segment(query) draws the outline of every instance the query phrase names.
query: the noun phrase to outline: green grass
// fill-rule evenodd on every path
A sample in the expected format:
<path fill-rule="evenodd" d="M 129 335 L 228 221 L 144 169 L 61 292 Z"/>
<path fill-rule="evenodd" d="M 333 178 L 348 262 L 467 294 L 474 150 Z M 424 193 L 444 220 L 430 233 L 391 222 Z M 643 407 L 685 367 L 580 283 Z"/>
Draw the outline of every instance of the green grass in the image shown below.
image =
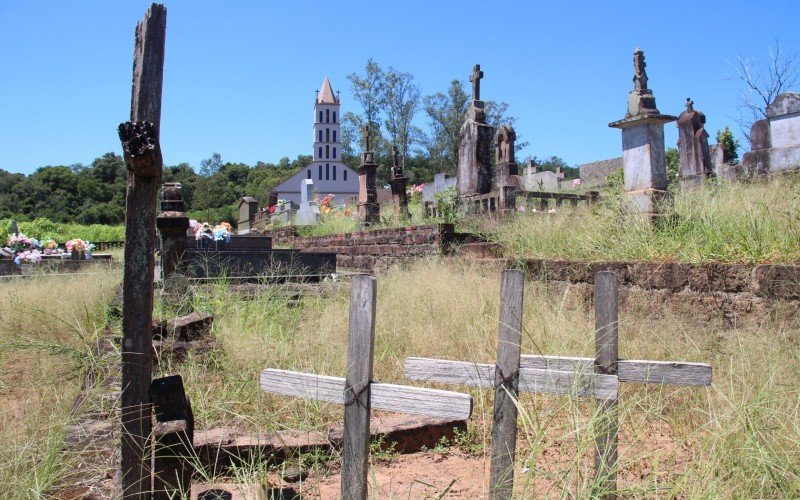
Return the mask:
<path fill-rule="evenodd" d="M 531 213 L 532 206 L 524 213 L 516 213 L 501 225 L 488 228 L 475 224 L 466 224 L 466 228 L 481 231 L 490 239 L 503 245 L 507 255 L 512 257 L 595 261 L 612 260 L 748 263 L 800 263 L 800 175 L 788 175 L 770 182 L 710 184 L 703 189 L 675 193 L 663 216 L 652 226 L 622 211 L 618 193 L 608 192 L 597 206 L 564 207 L 557 209 L 555 214 Z"/>
<path fill-rule="evenodd" d="M 125 229 L 123 225 L 114 226 L 98 224 L 86 225 L 71 223 L 57 223 L 45 218 L 40 218 L 30 222 L 19 222 L 18 226 L 21 233 L 41 241 L 51 238 L 62 244 L 70 239 L 79 238 L 92 242 L 103 241 L 119 241 L 124 240 Z M 4 244 L 8 235 L 12 219 L 0 219 L 0 243 Z"/>

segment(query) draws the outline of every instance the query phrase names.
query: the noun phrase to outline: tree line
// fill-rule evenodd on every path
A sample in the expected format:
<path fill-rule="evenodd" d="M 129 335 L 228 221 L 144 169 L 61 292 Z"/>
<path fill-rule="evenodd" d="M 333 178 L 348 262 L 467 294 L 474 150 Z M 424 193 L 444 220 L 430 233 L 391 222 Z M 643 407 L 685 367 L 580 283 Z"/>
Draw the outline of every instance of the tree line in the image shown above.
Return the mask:
<path fill-rule="evenodd" d="M 390 66 L 384 68 L 370 58 L 362 72 L 348 75 L 352 97 L 361 109 L 347 112 L 342 118 L 342 160 L 352 168 L 358 168 L 363 126 L 369 124 L 372 136 L 372 148 L 379 163 L 378 179 L 380 184 L 388 183 L 392 146 L 397 145 L 406 174 L 414 184 L 430 182 L 438 171 L 455 175 L 459 131 L 464 122 L 471 98 L 466 83 L 454 78 L 445 91 L 422 97 L 413 75 Z M 117 224 L 123 222 L 127 173 L 123 159 L 115 153 L 107 153 L 88 164 L 45 166 L 28 175 L 8 172 L 0 168 L 0 218 L 27 220 L 46 218 L 56 222 L 78 222 L 84 224 Z M 266 205 L 270 193 L 279 183 L 312 161 L 311 155 L 298 155 L 294 160 L 284 157 L 277 164 L 260 162 L 254 164 L 223 162 L 220 153 L 214 153 L 207 159 L 202 161 L 197 171 L 187 163 L 164 167 L 162 182 L 181 182 L 189 215 L 205 220 L 227 220 L 235 223 L 235 209 L 241 196 L 253 196 Z M 516 117 L 510 114 L 508 103 L 485 100 L 487 123 L 495 127 L 501 124 L 515 125 Z M 540 169 L 564 169 L 567 178 L 575 178 L 579 174 L 556 155 L 536 163 Z M 427 131 L 417 126 L 421 112 L 427 119 Z M 517 152 L 528 145 L 517 132 Z"/>

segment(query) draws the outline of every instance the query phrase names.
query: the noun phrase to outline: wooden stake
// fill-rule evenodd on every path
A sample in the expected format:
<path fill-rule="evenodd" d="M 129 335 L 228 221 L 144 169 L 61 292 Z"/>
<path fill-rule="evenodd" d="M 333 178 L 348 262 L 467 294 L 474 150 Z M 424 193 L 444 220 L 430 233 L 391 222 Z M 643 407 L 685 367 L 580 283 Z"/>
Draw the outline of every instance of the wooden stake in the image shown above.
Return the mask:
<path fill-rule="evenodd" d="M 356 275 L 352 277 L 351 287 L 347 368 L 344 396 L 344 427 L 343 460 L 341 478 L 341 498 L 345 500 L 366 500 L 368 491 L 367 485 L 368 473 L 370 413 L 371 408 L 370 395 L 370 387 L 373 371 L 373 361 L 375 334 L 376 278 L 366 275 Z"/>
<path fill-rule="evenodd" d="M 595 274 L 595 349 L 596 353 L 595 364 L 595 372 L 599 374 L 618 375 L 618 283 L 616 273 L 606 271 Z M 596 437 L 596 451 L 595 460 L 596 476 L 602 497 L 606 499 L 616 499 L 616 491 L 617 431 L 618 432 L 617 397 L 596 402 L 599 406 Z"/>
<path fill-rule="evenodd" d="M 524 273 L 519 270 L 504 270 L 501 279 L 501 288 L 497 363 L 495 371 L 494 382 L 495 391 L 492 436 L 492 450 L 490 484 L 490 497 L 494 499 L 511 499 L 513 489 L 516 437 L 517 403 L 519 388 L 519 374 L 521 347 L 521 324 L 524 288 Z"/>
<path fill-rule="evenodd" d="M 122 490 L 124 498 L 145 498 L 150 496 L 149 443 L 152 427 L 149 391 L 152 369 L 152 324 L 156 205 L 157 190 L 162 166 L 159 136 L 166 21 L 166 8 L 159 4 L 152 4 L 136 28 L 130 122 L 120 125 L 120 132 L 128 174 L 126 201 L 126 233 L 124 254 L 121 422 L 121 458 Z"/>

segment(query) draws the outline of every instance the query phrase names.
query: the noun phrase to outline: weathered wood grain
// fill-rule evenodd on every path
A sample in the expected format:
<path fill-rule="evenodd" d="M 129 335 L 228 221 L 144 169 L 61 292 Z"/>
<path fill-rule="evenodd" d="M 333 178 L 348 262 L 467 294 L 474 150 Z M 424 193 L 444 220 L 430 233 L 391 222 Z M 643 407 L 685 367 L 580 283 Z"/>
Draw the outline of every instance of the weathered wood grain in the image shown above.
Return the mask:
<path fill-rule="evenodd" d="M 595 274 L 595 348 L 596 356 L 594 366 L 596 374 L 609 375 L 617 375 L 618 359 L 618 283 L 616 273 L 606 271 Z M 598 401 L 599 409 L 596 425 L 596 445 L 595 462 L 596 476 L 601 489 L 599 494 L 607 500 L 616 499 L 618 418 L 617 413 L 617 397 Z"/>
<path fill-rule="evenodd" d="M 372 382 L 375 335 L 375 320 L 377 284 L 374 276 L 356 275 L 351 280 L 347 366 L 345 384 L 343 392 L 344 406 L 344 437 L 342 454 L 343 458 L 341 479 L 341 497 L 346 500 L 366 500 L 368 492 L 367 486 L 369 457 L 369 436 L 371 401 L 370 387 Z"/>
<path fill-rule="evenodd" d="M 373 409 L 441 418 L 466 419 L 471 415 L 472 399 L 468 394 L 433 389 L 373 382 L 370 387 L 371 395 L 371 405 Z M 261 389 L 270 393 L 340 404 L 344 403 L 345 378 L 294 372 L 285 370 L 267 369 L 262 372 L 260 380 Z"/>
<path fill-rule="evenodd" d="M 122 341 L 121 454 L 122 493 L 125 498 L 149 498 L 151 488 L 150 465 L 144 459 L 149 456 L 148 447 L 152 429 L 150 400 L 148 393 L 151 379 L 152 347 L 151 328 L 152 324 L 156 205 L 157 189 L 160 175 L 152 176 L 137 175 L 131 165 L 128 175 L 126 199 L 126 237 L 124 255 Z M 130 122 L 149 122 L 154 126 L 157 155 L 151 155 L 152 161 L 157 162 L 149 170 L 161 173 L 159 135 L 166 21 L 166 8 L 159 4 L 152 4 L 136 28 Z"/>
<path fill-rule="evenodd" d="M 591 372 L 581 373 L 542 369 L 520 368 L 519 388 L 520 392 L 542 393 L 580 397 L 592 397 L 598 399 L 616 398 L 617 394 L 618 379 L 616 376 L 598 375 Z M 404 376 L 411 380 L 434 382 L 483 388 L 494 388 L 495 365 L 456 361 L 421 358 L 406 358 L 404 364 Z"/>
<path fill-rule="evenodd" d="M 619 359 L 617 363 L 619 382 L 658 384 L 681 386 L 710 386 L 712 381 L 712 368 L 709 364 L 703 363 L 663 361 L 634 360 Z M 572 357 L 541 355 L 523 355 L 521 357 L 521 367 L 526 368 L 584 372 L 593 370 L 594 364 L 594 359 L 585 357 Z"/>
<path fill-rule="evenodd" d="M 495 393 L 494 400 L 490 478 L 490 497 L 494 499 L 510 499 L 513 491 L 514 467 L 517 427 L 517 403 L 519 388 L 519 377 L 521 342 L 521 328 L 524 288 L 524 274 L 519 270 L 505 270 L 501 276 L 500 302 L 497 359 L 494 380 Z"/>

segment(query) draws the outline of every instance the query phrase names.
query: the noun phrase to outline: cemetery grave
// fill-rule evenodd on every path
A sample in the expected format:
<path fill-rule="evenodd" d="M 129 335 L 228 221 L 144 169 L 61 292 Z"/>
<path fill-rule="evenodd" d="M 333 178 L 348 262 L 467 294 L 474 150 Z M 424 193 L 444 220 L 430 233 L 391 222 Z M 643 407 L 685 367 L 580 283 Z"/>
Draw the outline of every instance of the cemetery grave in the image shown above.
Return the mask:
<path fill-rule="evenodd" d="M 755 264 L 567 261 L 559 259 L 505 258 L 510 244 L 471 234 L 452 224 L 410 225 L 406 177 L 394 147 L 390 174 L 392 222 L 385 227 L 378 201 L 377 164 L 369 126 L 365 126 L 356 211 L 360 232 L 303 238 L 294 230 L 266 236 L 257 225 L 268 220 L 253 197 L 242 198 L 237 235 L 191 236 L 180 183 L 161 183 L 160 119 L 166 8 L 153 3 L 136 29 L 130 120 L 118 126 L 129 182 L 122 284 L 114 296 L 94 290 L 74 328 L 80 345 L 50 342 L 46 312 L 40 340 L 18 336 L 21 302 L 0 301 L 12 318 L 1 330 L 11 349 L 43 351 L 36 363 L 53 365 L 49 356 L 68 353 L 83 381 L 69 413 L 63 416 L 65 470 L 54 472 L 46 493 L 64 497 L 179 497 L 350 498 L 417 496 L 472 498 L 695 496 L 792 496 L 798 492 L 796 391 L 800 285 L 797 262 Z M 648 84 L 643 51 L 637 48 L 626 116 L 608 125 L 622 130 L 624 180 L 620 201 L 591 190 L 579 195 L 561 190 L 562 172 L 538 172 L 531 162 L 521 176 L 514 155 L 515 130 L 510 125 L 488 126 L 480 89 L 484 73 L 476 64 L 471 74 L 472 98 L 460 135 L 455 180 L 440 175 L 427 196 L 455 188 L 462 214 L 500 228 L 517 222 L 521 207 L 538 214 L 536 224 L 568 224 L 615 204 L 627 231 L 657 234 L 670 211 L 663 151 L 663 124 L 678 121 L 682 190 L 702 189 L 716 173 L 702 115 L 689 98 L 680 117 L 660 113 Z M 764 145 L 742 163 L 751 175 L 776 176 L 797 155 L 793 135 L 797 98 L 783 94 L 753 133 Z M 314 203 L 312 179 L 302 179 L 297 209 L 290 202 L 268 215 L 269 223 L 319 224 L 330 201 Z M 28 287 L 56 284 L 55 276 L 21 281 Z M 437 208 L 423 205 L 425 216 L 442 217 Z M 64 377 L 66 372 L 49 365 L 47 375 Z M 0 466 L 2 480 L 20 472 Z M 282 238 L 292 249 L 272 248 Z M 10 361 L 18 370 L 28 358 Z M 9 467 L 25 468 L 24 457 Z"/>

